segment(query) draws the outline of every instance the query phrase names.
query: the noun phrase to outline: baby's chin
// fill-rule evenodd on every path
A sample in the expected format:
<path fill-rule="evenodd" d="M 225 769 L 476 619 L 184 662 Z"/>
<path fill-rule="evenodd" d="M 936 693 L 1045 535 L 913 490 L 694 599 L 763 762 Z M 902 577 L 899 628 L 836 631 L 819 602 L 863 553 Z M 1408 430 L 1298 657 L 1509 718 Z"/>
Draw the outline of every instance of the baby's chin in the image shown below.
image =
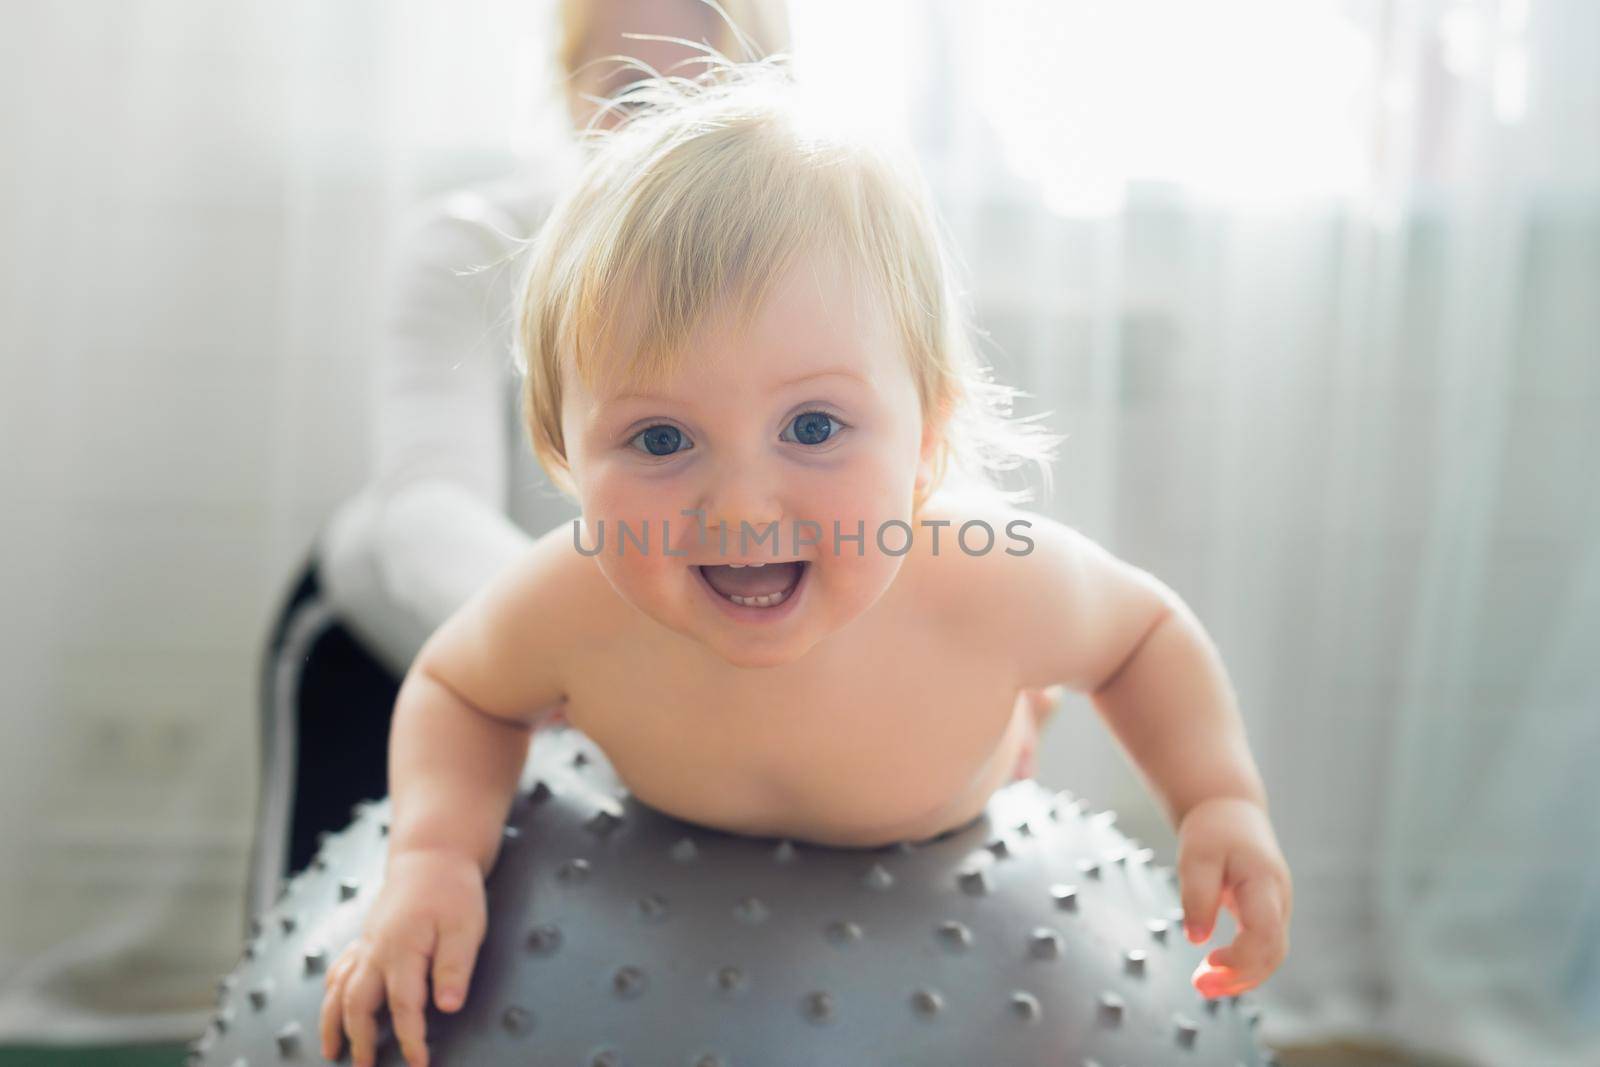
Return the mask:
<path fill-rule="evenodd" d="M 781 645 L 758 646 L 737 642 L 726 642 L 717 638 L 707 638 L 701 635 L 694 635 L 713 653 L 730 666 L 745 669 L 772 669 L 791 665 L 803 660 L 813 646 L 793 647 L 797 642 L 785 642 Z"/>
<path fill-rule="evenodd" d="M 718 660 L 730 666 L 752 669 L 771 669 L 800 663 L 833 628 L 826 623 L 814 589 L 807 590 L 803 603 L 796 603 L 799 614 L 769 629 L 760 625 L 746 625 L 720 615 L 698 583 L 702 579 L 687 573 L 681 595 L 668 595 L 644 604 L 638 598 L 629 598 L 635 607 L 664 626 L 704 649 Z"/>
<path fill-rule="evenodd" d="M 890 581 L 882 581 L 884 574 L 874 575 L 875 580 L 840 581 L 841 574 L 826 572 L 830 561 L 822 561 L 822 568 L 806 575 L 810 584 L 789 623 L 767 635 L 743 629 L 710 615 L 690 613 L 687 624 L 674 627 L 708 648 L 729 665 L 752 668 L 773 668 L 825 657 L 833 647 L 843 648 L 858 638 L 859 629 L 855 624 L 866 617 L 885 600 L 895 567 L 890 567 Z"/>
<path fill-rule="evenodd" d="M 666 617 L 641 607 L 658 622 L 699 646 L 716 659 L 730 666 L 751 669 L 772 669 L 801 663 L 828 634 L 818 632 L 816 626 L 800 625 L 782 633 L 757 634 L 688 610 Z"/>

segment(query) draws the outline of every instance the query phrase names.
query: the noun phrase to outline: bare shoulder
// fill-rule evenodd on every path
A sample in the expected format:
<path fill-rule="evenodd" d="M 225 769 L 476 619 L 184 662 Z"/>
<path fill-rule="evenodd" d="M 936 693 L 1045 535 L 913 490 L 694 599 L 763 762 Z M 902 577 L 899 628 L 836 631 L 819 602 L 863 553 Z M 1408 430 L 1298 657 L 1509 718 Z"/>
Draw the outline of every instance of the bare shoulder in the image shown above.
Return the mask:
<path fill-rule="evenodd" d="M 544 709 L 567 699 L 567 670 L 577 651 L 603 621 L 600 614 L 614 597 L 594 561 L 575 550 L 570 524 L 563 524 L 534 539 L 528 549 L 495 574 L 427 640 L 415 664 L 481 711 L 512 721 L 532 723 Z"/>
<path fill-rule="evenodd" d="M 968 636 L 981 638 L 1007 610 L 1004 595 L 991 595 L 996 575 L 1020 569 L 1017 561 L 1032 551 L 1030 526 L 1039 518 L 997 497 L 974 490 L 940 491 L 933 496 L 918 515 L 915 540 L 916 554 L 924 576 L 922 588 L 930 606 L 968 632 Z"/>
<path fill-rule="evenodd" d="M 978 522 L 959 543 L 940 548 L 935 585 L 969 627 L 971 640 L 999 647 L 1005 656 L 1013 658 L 1022 684 L 1033 688 L 1062 683 L 1077 691 L 1090 692 L 1104 684 L 1169 608 L 1171 592 L 1156 577 L 1122 560 L 1071 525 L 980 493 L 952 498 L 934 510 L 930 501 L 929 518 L 950 520 L 946 535 L 957 533 L 962 524 Z M 993 531 L 993 545 L 981 552 L 990 534 L 983 527 Z"/>

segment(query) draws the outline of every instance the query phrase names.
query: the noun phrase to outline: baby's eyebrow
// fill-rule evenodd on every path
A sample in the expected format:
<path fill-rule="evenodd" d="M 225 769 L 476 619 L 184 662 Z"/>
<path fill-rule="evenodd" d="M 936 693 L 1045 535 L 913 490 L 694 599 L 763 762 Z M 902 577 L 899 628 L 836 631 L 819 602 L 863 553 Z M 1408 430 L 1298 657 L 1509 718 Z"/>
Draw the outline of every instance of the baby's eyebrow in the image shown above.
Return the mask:
<path fill-rule="evenodd" d="M 778 384 L 779 388 L 787 389 L 818 378 L 833 376 L 849 377 L 864 386 L 870 387 L 870 383 L 856 371 L 848 367 L 840 366 L 812 372 Z M 610 395 L 601 401 L 602 405 L 619 403 L 631 400 L 660 401 L 669 401 L 677 399 L 671 396 L 649 392 L 627 391 Z"/>
<path fill-rule="evenodd" d="M 843 376 L 852 378 L 864 385 L 870 384 L 861 375 L 849 367 L 840 366 L 830 368 L 804 375 L 786 382 L 780 383 L 781 387 L 786 388 L 817 378 L 831 376 Z"/>

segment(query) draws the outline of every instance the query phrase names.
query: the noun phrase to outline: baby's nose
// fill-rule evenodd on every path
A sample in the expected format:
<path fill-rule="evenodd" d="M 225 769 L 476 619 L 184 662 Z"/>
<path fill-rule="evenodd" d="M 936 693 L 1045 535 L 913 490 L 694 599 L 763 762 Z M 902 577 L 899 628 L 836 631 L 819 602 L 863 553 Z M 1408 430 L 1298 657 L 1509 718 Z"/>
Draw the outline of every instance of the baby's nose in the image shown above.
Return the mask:
<path fill-rule="evenodd" d="M 748 524 L 755 536 L 765 534 L 768 526 L 781 520 L 782 508 L 771 479 L 758 470 L 724 476 L 715 487 L 705 508 L 708 525 L 714 533 L 720 525 L 727 527 L 730 551 L 737 551 L 737 540 L 743 524 Z"/>
<path fill-rule="evenodd" d="M 726 526 L 730 538 L 738 536 L 742 528 L 748 527 L 751 532 L 747 536 L 771 536 L 766 531 L 774 524 L 781 526 L 781 514 L 775 507 L 753 506 L 727 506 L 710 509 L 708 522 L 713 531 L 719 526 Z"/>

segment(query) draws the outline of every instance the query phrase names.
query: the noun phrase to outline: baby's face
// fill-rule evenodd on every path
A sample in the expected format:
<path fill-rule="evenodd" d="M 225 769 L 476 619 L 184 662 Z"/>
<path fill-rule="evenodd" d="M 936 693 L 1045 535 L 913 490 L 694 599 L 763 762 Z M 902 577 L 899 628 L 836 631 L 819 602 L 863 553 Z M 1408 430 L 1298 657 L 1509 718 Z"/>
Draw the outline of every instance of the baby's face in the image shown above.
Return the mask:
<path fill-rule="evenodd" d="M 583 548 L 593 551 L 604 519 L 604 547 L 595 560 L 620 595 L 663 625 L 703 643 L 734 665 L 755 667 L 788 664 L 871 608 L 892 584 L 903 558 L 879 550 L 876 531 L 891 518 L 913 525 L 912 500 L 932 453 L 913 379 L 891 320 L 877 300 L 856 291 L 826 259 L 802 259 L 775 287 L 745 334 L 726 324 L 705 325 L 691 340 L 683 364 L 671 380 L 641 396 L 622 385 L 588 391 L 575 374 L 568 374 L 562 418 L 567 457 L 584 515 Z M 904 531 L 890 527 L 883 540 L 892 553 L 905 546 Z M 620 519 L 636 535 L 617 550 Z M 834 541 L 835 523 L 842 535 L 862 534 L 860 541 Z M 763 560 L 763 568 L 732 568 L 730 563 Z M 648 551 L 638 548 L 648 526 Z M 673 555 L 663 551 L 665 529 Z"/>

